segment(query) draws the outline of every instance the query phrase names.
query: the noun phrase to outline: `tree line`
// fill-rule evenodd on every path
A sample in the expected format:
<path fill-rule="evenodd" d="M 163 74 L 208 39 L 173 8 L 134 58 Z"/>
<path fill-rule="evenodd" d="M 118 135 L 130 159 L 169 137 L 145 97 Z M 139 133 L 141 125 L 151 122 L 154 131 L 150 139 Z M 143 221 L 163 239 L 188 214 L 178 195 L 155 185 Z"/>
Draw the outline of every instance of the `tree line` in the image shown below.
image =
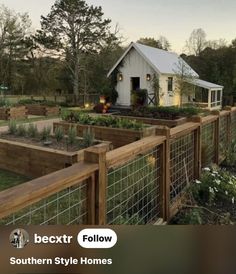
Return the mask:
<path fill-rule="evenodd" d="M 109 94 L 113 90 L 114 82 L 106 77 L 109 70 L 126 49 L 123 45 L 124 40 L 118 28 L 112 29 L 111 20 L 105 18 L 101 7 L 90 6 L 83 0 L 56 0 L 47 16 L 41 16 L 41 28 L 33 33 L 32 28 L 32 23 L 27 13 L 18 13 L 4 6 L 0 6 L 0 85 L 8 87 L 8 92 L 14 94 L 69 93 L 77 95 L 91 93 Z M 198 73 L 202 79 L 224 85 L 226 95 L 236 96 L 236 38 L 230 45 L 224 40 L 208 41 L 206 34 L 203 29 L 195 29 L 186 42 L 185 54 L 181 55 Z M 137 42 L 165 50 L 171 50 L 170 42 L 163 35 L 157 38 L 149 37 L 140 38 Z"/>

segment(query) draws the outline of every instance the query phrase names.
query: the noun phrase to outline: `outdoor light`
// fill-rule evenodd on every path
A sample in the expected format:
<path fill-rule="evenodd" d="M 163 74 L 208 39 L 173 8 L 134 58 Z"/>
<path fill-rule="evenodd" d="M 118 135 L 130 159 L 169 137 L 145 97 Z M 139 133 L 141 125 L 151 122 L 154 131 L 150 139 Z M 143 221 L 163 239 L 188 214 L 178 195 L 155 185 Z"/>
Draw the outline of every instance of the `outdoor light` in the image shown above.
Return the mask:
<path fill-rule="evenodd" d="M 123 74 L 121 72 L 118 76 L 118 80 L 121 81 L 123 81 Z"/>
<path fill-rule="evenodd" d="M 100 96 L 100 102 L 101 104 L 105 104 L 106 103 L 106 99 L 105 96 Z"/>
<path fill-rule="evenodd" d="M 86 102 L 85 107 L 87 110 L 90 106 L 90 104 L 88 103 L 87 104 Z"/>
<path fill-rule="evenodd" d="M 151 75 L 149 74 L 146 75 L 146 80 L 149 81 L 151 80 Z"/>

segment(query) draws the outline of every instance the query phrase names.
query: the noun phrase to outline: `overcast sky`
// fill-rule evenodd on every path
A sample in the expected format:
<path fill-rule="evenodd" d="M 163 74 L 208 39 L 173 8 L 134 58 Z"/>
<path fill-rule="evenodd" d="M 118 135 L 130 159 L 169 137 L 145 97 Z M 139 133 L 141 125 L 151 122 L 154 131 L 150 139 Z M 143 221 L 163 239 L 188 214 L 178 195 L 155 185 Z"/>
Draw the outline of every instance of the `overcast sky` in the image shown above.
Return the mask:
<path fill-rule="evenodd" d="M 134 41 L 141 37 L 157 37 L 162 34 L 169 40 L 174 51 L 181 52 L 184 46 L 186 41 L 193 29 L 198 28 L 202 28 L 206 31 L 208 40 L 223 38 L 229 42 L 236 37 L 236 18 L 235 14 L 236 8 L 236 0 L 86 0 L 90 4 L 102 6 L 106 17 L 111 18 L 114 26 L 118 22 L 122 33 L 127 39 L 127 43 Z M 34 28 L 40 27 L 40 15 L 45 15 L 49 12 L 54 0 L 0 0 L 0 3 L 19 12 L 28 12 L 33 23 Z"/>

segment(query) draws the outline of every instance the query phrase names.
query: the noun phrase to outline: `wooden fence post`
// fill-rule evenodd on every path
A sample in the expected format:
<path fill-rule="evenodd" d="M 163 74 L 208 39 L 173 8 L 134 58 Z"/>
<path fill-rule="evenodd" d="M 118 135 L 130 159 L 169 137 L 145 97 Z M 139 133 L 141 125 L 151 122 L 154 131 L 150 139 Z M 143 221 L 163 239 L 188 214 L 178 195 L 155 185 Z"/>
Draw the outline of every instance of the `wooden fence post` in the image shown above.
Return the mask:
<path fill-rule="evenodd" d="M 96 208 L 95 199 L 95 174 L 94 174 L 88 179 L 87 180 L 87 201 L 88 215 L 87 217 L 88 221 L 88 225 L 95 225 L 96 222 L 95 217 L 95 206 Z"/>
<path fill-rule="evenodd" d="M 192 121 L 196 123 L 199 123 L 199 127 L 194 131 L 194 137 L 195 161 L 195 179 L 199 179 L 201 174 L 202 162 L 202 142 L 201 138 L 202 134 L 202 117 L 198 116 L 196 116 L 192 118 Z"/>
<path fill-rule="evenodd" d="M 105 225 L 106 223 L 106 204 L 107 182 L 108 178 L 107 173 L 108 173 L 106 165 L 106 154 L 109 150 L 109 144 L 102 144 L 86 149 L 84 153 L 84 160 L 85 162 L 96 163 L 99 165 L 99 169 L 95 177 L 95 223 L 98 225 Z"/>
<path fill-rule="evenodd" d="M 219 150 L 220 146 L 220 111 L 212 111 L 212 114 L 218 116 L 216 121 L 215 122 L 215 164 L 219 165 L 220 153 L 220 148 Z"/>
<path fill-rule="evenodd" d="M 157 135 L 166 136 L 166 140 L 163 145 L 163 151 L 161 155 L 161 181 L 160 186 L 161 208 L 162 216 L 164 221 L 169 221 L 170 217 L 170 183 L 171 178 L 170 169 L 170 128 L 163 126 L 159 126 L 161 127 L 157 127 L 156 132 Z"/>

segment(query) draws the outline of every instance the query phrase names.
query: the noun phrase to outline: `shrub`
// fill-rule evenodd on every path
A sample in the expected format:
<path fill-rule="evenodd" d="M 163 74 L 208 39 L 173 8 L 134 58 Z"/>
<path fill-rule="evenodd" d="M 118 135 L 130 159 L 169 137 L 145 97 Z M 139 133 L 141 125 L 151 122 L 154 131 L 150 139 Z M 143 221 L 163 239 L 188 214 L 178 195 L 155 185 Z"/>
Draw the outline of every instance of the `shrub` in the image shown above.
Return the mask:
<path fill-rule="evenodd" d="M 191 190 L 196 201 L 200 203 L 200 204 L 205 203 L 211 204 L 216 203 L 227 203 L 234 204 L 236 201 L 236 177 L 231 174 L 225 170 L 217 168 L 205 168 L 201 177 L 199 181 L 197 179 Z"/>
<path fill-rule="evenodd" d="M 77 136 L 77 131 L 76 127 L 70 127 L 68 131 L 68 144 L 71 145 L 75 144 Z"/>
<path fill-rule="evenodd" d="M 182 108 L 175 106 L 167 107 L 160 106 L 156 107 L 140 107 L 135 109 L 131 112 L 126 112 L 128 113 L 124 115 L 131 116 L 144 117 L 148 117 L 156 119 L 162 119 L 160 118 L 167 119 L 174 119 L 182 117 L 190 117 L 196 115 L 198 115 L 202 110 L 195 107 L 182 107 Z"/>
<path fill-rule="evenodd" d="M 93 145 L 95 140 L 95 136 L 93 130 L 92 132 L 91 128 L 87 128 L 89 129 L 83 131 L 83 143 L 84 147 L 89 147 Z"/>
<path fill-rule="evenodd" d="M 48 127 L 44 127 L 41 133 L 41 140 L 43 141 L 47 141 L 49 139 L 51 132 L 51 126 L 46 126 Z"/>
<path fill-rule="evenodd" d="M 64 137 L 64 131 L 63 127 L 60 126 L 56 128 L 55 131 L 55 137 L 57 141 L 58 142 L 62 141 Z"/>
<path fill-rule="evenodd" d="M 143 106 L 147 104 L 148 92 L 146 89 L 141 89 L 133 91 L 131 93 L 131 104 L 135 107 L 139 107 Z"/>
<path fill-rule="evenodd" d="M 57 106 L 58 104 L 56 102 L 52 101 L 42 100 L 26 99 L 21 99 L 23 100 L 19 100 L 19 104 L 24 105 L 33 105 L 31 104 L 41 105 L 50 106 L 48 107 L 53 106 Z"/>
<path fill-rule="evenodd" d="M 20 101 L 19 99 L 19 104 L 24 105 L 38 104 L 37 103 L 37 101 L 36 100 L 28 99 L 21 99 Z"/>
<path fill-rule="evenodd" d="M 17 132 L 17 124 L 15 120 L 10 120 L 8 123 L 8 129 L 9 133 L 15 135 Z"/>
<path fill-rule="evenodd" d="M 30 138 L 35 138 L 38 134 L 38 132 L 37 125 L 33 125 L 35 124 L 30 123 L 28 127 L 27 133 Z"/>
<path fill-rule="evenodd" d="M 107 98 L 107 102 L 110 102 L 114 105 L 116 102 L 119 95 L 116 89 L 114 88 L 116 87 L 111 88 L 113 87 L 109 88 L 108 90 L 104 90 L 104 94 Z"/>

